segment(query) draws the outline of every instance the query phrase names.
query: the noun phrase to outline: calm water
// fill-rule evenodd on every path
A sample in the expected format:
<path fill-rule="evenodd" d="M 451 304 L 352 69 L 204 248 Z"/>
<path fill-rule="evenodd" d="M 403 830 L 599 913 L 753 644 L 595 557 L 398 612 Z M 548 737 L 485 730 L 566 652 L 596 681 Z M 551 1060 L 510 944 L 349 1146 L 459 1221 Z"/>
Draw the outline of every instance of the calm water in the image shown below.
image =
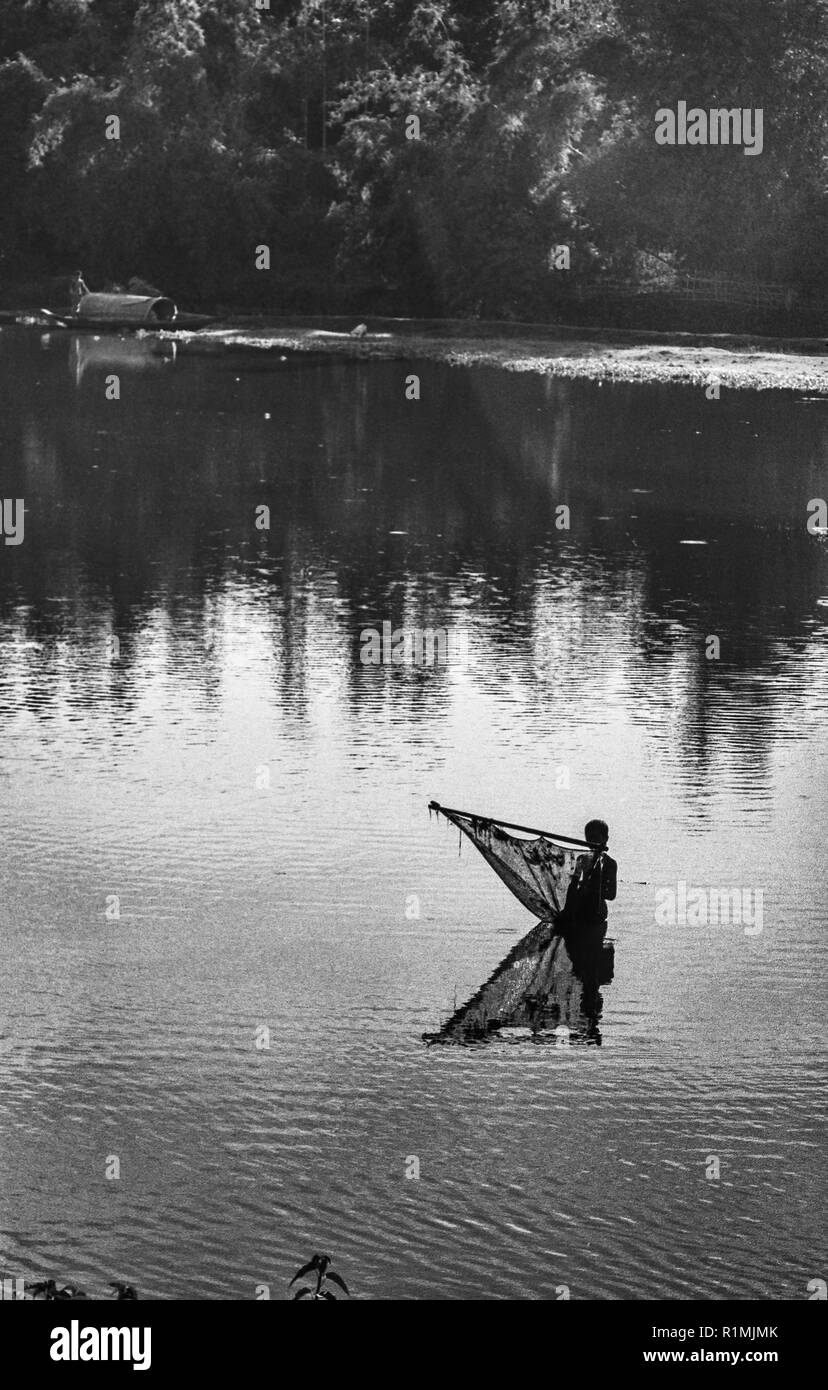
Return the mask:
<path fill-rule="evenodd" d="M 312 1250 L 328 1250 L 358 1297 L 551 1298 L 565 1284 L 574 1298 L 800 1298 L 826 1268 L 821 1187 L 828 779 L 828 543 L 805 529 L 807 502 L 828 488 L 828 404 L 796 396 L 611 386 L 421 365 L 422 401 L 404 400 L 405 363 L 298 364 L 261 357 L 154 356 L 150 346 L 2 332 L 1 496 L 26 498 L 25 543 L 0 549 L 0 921 L 3 965 L 0 1031 L 0 1269 L 76 1280 L 94 1291 L 121 1277 L 153 1297 L 252 1298 L 261 1283 L 276 1297 Z M 601 989 L 600 1046 L 547 1046 L 515 1033 L 476 1047 L 424 1045 L 534 924 L 471 847 L 427 812 L 428 798 L 578 835 L 588 814 L 607 817 L 621 880 L 611 915 L 615 977 Z M 749 937 L 740 926 L 657 926 L 654 894 L 681 881 L 764 890 L 763 932 Z M 360 664 L 360 631 L 382 625 L 449 628 L 467 643 L 468 659 L 431 669 Z M 121 401 L 105 400 L 106 373 L 121 374 Z M 721 660 L 705 658 L 708 636 L 720 637 Z M 570 530 L 555 529 L 559 505 L 570 507 Z M 271 508 L 270 531 L 254 526 L 261 505 Z"/>

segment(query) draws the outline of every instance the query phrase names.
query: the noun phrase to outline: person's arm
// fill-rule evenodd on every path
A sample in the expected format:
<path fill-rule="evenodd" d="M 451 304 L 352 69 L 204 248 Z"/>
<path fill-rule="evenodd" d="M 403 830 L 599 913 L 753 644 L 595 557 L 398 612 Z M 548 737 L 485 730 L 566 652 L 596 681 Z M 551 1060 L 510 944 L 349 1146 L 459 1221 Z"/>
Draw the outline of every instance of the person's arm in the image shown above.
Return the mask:
<path fill-rule="evenodd" d="M 577 909 L 580 895 L 586 876 L 586 866 L 589 862 L 589 856 L 580 855 L 577 859 L 575 872 L 569 884 L 564 908 L 560 917 L 561 922 L 571 920 Z"/>
<path fill-rule="evenodd" d="M 605 853 L 604 860 L 602 890 L 602 895 L 605 900 L 615 900 L 617 891 L 617 862 L 609 855 Z"/>

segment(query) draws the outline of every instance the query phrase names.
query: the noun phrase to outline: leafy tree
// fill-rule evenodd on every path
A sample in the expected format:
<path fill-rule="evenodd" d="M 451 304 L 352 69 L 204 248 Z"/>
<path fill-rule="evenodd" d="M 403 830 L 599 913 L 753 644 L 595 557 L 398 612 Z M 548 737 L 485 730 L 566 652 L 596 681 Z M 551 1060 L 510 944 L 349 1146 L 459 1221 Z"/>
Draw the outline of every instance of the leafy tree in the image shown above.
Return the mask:
<path fill-rule="evenodd" d="M 189 302 L 240 304 L 283 310 L 352 309 L 541 317 L 555 312 L 559 278 L 547 269 L 551 246 L 570 246 L 574 277 L 605 269 L 635 276 L 654 263 L 787 281 L 806 294 L 827 293 L 828 0 L 693 0 L 581 0 L 561 12 L 547 0 L 272 0 L 269 12 L 232 0 L 0 0 L 0 174 L 7 195 L 0 210 L 0 257 L 7 277 L 45 268 L 61 274 L 81 264 L 95 286 L 141 275 Z M 764 154 L 748 159 L 732 148 L 666 148 L 654 144 L 654 111 L 680 100 L 703 107 L 762 107 L 765 117 Z M 265 242 L 272 249 L 269 275 L 255 270 L 254 249 Z M 121 140 L 103 138 L 109 115 L 121 120 Z"/>

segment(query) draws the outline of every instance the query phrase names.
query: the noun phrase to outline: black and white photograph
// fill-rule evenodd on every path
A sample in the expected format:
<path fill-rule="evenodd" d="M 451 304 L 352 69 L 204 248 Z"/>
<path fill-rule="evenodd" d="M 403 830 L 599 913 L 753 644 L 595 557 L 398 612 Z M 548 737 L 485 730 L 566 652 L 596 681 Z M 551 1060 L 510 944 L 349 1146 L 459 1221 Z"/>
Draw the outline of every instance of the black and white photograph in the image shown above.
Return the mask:
<path fill-rule="evenodd" d="M 149 1369 L 152 1304 L 554 1301 L 553 1330 L 578 1325 L 582 1356 L 610 1304 L 637 1305 L 632 1362 L 783 1362 L 776 1306 L 826 1301 L 825 1160 L 828 765 L 828 0 L 0 0 L 0 1287 L 3 1303 L 56 1303 L 45 1364 L 111 1360 Z M 302 1312 L 261 1313 L 256 1326 L 301 1326 Z"/>

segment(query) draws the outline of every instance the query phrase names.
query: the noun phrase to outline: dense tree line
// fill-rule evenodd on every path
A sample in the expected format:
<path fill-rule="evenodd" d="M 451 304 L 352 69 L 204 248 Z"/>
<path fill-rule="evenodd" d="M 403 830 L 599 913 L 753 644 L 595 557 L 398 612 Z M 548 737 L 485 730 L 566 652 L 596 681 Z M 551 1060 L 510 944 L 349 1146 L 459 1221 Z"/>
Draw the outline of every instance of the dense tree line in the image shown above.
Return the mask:
<path fill-rule="evenodd" d="M 236 0 L 0 0 L 0 275 L 6 283 L 83 269 L 93 287 L 141 275 L 190 304 L 246 305 L 285 311 L 362 310 L 540 318 L 554 314 L 562 277 L 548 266 L 552 246 L 570 247 L 571 280 L 610 275 L 643 278 L 674 267 L 785 282 L 804 297 L 828 294 L 828 0 L 409 0 Z M 761 158 L 747 158 L 735 147 L 664 148 L 653 139 L 654 112 L 681 100 L 702 107 L 762 107 L 765 133 Z M 270 272 L 255 269 L 255 247 L 271 247 Z M 118 117 L 119 139 L 105 136 L 111 116 Z"/>

